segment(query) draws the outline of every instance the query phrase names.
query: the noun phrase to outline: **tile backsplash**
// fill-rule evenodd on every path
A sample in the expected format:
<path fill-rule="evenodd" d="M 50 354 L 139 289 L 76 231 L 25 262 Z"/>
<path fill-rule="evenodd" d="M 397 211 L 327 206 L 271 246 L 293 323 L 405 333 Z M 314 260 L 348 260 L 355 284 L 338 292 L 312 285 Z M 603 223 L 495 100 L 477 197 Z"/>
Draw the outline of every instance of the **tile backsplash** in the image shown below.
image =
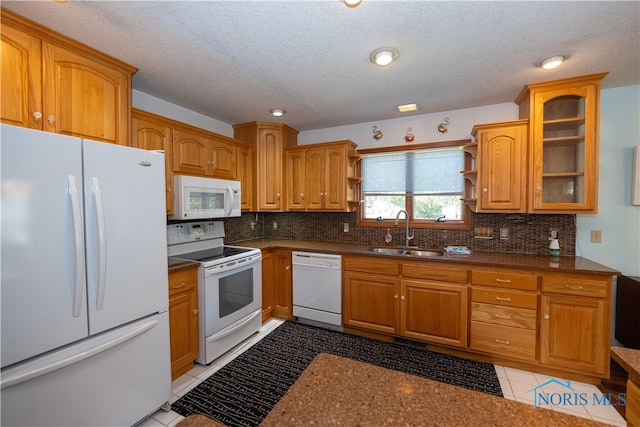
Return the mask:
<path fill-rule="evenodd" d="M 511 253 L 521 253 L 547 255 L 549 251 L 549 229 L 558 230 L 561 255 L 575 255 L 576 235 L 576 215 L 489 214 L 472 214 L 470 230 L 445 230 L 415 229 L 414 245 L 441 248 L 451 245 L 467 246 L 472 250 Z M 384 245 L 384 236 L 387 228 L 369 227 L 356 227 L 356 213 L 270 212 L 244 213 L 241 217 L 225 219 L 226 243 L 230 244 L 260 238 L 289 240 L 293 239 L 330 242 L 375 245 Z M 404 221 L 398 227 L 391 227 L 390 231 L 396 244 L 404 245 Z M 344 233 L 344 223 L 349 223 L 349 231 Z"/>

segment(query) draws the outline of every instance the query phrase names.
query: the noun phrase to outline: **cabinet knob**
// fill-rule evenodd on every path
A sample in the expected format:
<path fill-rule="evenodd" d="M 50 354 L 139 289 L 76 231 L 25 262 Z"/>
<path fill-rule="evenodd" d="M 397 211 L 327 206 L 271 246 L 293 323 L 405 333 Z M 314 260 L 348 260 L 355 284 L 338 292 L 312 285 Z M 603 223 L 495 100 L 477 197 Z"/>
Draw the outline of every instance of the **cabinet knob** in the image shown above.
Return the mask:
<path fill-rule="evenodd" d="M 546 312 L 543 316 L 543 317 L 545 320 L 549 320 L 550 319 L 550 315 L 547 313 Z"/>
<path fill-rule="evenodd" d="M 304 193 L 300 193 L 301 200 L 302 199 L 304 199 Z"/>
<path fill-rule="evenodd" d="M 404 301 L 405 300 L 405 296 L 403 295 L 399 298 Z"/>
<path fill-rule="evenodd" d="M 290 266 L 286 265 L 288 266 L 285 266 L 285 268 L 287 271 L 290 270 Z"/>
<path fill-rule="evenodd" d="M 198 313 L 198 309 L 194 309 L 193 312 L 194 315 L 197 315 Z"/>
<path fill-rule="evenodd" d="M 42 119 L 42 113 L 40 112 L 34 112 L 33 115 L 34 119 L 38 121 Z"/>
<path fill-rule="evenodd" d="M 394 294 L 394 299 L 398 299 L 399 297 L 399 295 L 398 294 Z"/>
<path fill-rule="evenodd" d="M 280 193 L 277 193 L 276 196 L 277 199 L 279 200 L 281 196 Z"/>
<path fill-rule="evenodd" d="M 171 186 L 167 186 L 167 192 L 172 192 L 172 187 Z"/>
<path fill-rule="evenodd" d="M 488 193 L 488 188 L 487 187 L 483 187 L 482 190 L 482 191 L 486 193 L 487 191 Z"/>
<path fill-rule="evenodd" d="M 55 123 L 56 119 L 57 118 L 53 115 L 49 115 L 47 118 L 48 122 L 51 124 Z"/>

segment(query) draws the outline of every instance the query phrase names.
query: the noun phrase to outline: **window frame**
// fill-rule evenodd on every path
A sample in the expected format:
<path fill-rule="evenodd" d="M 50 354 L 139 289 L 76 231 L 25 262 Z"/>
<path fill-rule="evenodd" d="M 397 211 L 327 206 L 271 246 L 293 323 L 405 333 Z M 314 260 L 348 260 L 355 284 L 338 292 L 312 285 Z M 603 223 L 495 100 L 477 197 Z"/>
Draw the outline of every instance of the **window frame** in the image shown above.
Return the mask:
<path fill-rule="evenodd" d="M 413 218 L 413 197 L 410 195 L 406 195 L 406 210 L 410 216 L 410 220 L 411 228 L 432 229 L 454 229 L 469 230 L 471 227 L 471 210 L 468 205 L 462 202 L 461 220 L 447 220 L 440 222 L 432 219 L 426 220 Z M 394 146 L 363 149 L 358 150 L 358 154 L 362 155 L 423 150 L 456 147 L 462 150 L 462 147 L 471 143 L 471 139 L 416 144 L 409 147 L 405 146 Z M 356 226 L 367 227 L 389 228 L 394 226 L 395 219 L 386 219 L 380 220 L 364 218 L 364 203 L 360 203 L 357 210 Z M 470 155 L 465 152 L 463 156 L 464 160 L 464 170 L 469 170 L 472 165 L 472 160 Z M 462 200 L 464 200 L 469 192 L 469 182 L 465 179 Z M 364 199 L 361 188 L 361 199 Z"/>

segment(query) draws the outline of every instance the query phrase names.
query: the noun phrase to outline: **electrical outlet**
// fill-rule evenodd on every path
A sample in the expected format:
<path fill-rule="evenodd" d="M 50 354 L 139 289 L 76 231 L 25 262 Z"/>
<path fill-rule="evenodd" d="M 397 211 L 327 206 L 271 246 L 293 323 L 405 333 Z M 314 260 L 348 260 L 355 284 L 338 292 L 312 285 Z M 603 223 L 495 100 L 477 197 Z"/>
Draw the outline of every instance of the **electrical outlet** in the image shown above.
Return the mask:
<path fill-rule="evenodd" d="M 253 221 L 251 221 L 250 226 L 251 230 L 254 230 L 255 228 L 256 223 Z"/>
<path fill-rule="evenodd" d="M 274 221 L 272 225 L 273 230 L 277 230 L 278 228 L 278 223 Z"/>
<path fill-rule="evenodd" d="M 602 231 L 600 230 L 591 230 L 591 242 L 594 243 L 602 243 Z"/>
<path fill-rule="evenodd" d="M 349 232 L 349 223 L 343 223 L 343 230 L 345 233 Z"/>
<path fill-rule="evenodd" d="M 509 238 L 509 228 L 503 227 L 501 228 L 500 229 L 500 239 L 502 239 L 504 240 Z"/>
<path fill-rule="evenodd" d="M 559 238 L 559 234 L 557 229 L 554 228 L 550 228 L 549 231 L 549 235 L 548 240 L 552 240 L 557 239 Z"/>

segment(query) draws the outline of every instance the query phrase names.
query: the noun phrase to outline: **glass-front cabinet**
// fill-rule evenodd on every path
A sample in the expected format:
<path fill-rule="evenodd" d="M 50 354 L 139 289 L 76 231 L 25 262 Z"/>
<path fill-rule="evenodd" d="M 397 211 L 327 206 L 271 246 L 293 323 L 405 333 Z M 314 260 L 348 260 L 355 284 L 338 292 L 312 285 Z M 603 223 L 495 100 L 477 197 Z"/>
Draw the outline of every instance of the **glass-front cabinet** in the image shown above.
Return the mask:
<path fill-rule="evenodd" d="M 527 85 L 516 100 L 520 107 L 520 118 L 529 118 L 529 124 L 528 210 L 533 213 L 597 213 L 598 154 L 599 140 L 599 105 L 600 83 L 607 73 L 592 75 L 543 83 Z"/>

